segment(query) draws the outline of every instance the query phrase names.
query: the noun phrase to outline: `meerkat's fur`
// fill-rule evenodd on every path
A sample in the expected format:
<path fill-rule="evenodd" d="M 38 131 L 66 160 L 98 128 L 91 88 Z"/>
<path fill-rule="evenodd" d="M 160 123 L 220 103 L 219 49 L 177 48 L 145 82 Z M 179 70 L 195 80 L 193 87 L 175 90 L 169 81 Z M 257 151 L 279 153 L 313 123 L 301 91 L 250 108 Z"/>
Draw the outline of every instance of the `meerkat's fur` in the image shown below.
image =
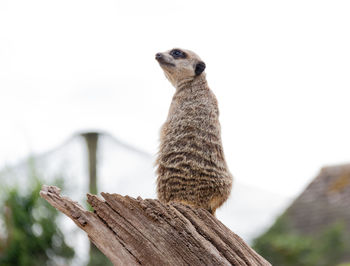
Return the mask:
<path fill-rule="evenodd" d="M 157 159 L 157 194 L 160 201 L 167 202 L 177 201 L 190 205 L 203 208 L 214 214 L 216 209 L 222 205 L 228 198 L 232 188 L 232 176 L 229 171 L 225 160 L 222 146 L 217 99 L 208 86 L 204 72 L 205 64 L 196 54 L 188 50 L 180 49 L 173 49 L 162 53 L 157 53 L 156 57 L 167 78 L 176 89 L 169 111 L 167 119 L 161 129 L 160 142 L 160 147 Z"/>

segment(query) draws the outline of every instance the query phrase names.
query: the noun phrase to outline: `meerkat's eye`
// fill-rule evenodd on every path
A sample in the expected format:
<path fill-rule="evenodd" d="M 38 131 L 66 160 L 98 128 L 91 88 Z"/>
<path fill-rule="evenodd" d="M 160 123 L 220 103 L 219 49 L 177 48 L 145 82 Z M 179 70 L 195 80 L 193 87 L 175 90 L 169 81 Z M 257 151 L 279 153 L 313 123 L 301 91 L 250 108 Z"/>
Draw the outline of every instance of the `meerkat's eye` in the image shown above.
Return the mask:
<path fill-rule="evenodd" d="M 170 55 L 173 56 L 174 59 L 182 58 L 186 58 L 186 54 L 182 51 L 178 49 L 174 49 L 170 51 Z"/>

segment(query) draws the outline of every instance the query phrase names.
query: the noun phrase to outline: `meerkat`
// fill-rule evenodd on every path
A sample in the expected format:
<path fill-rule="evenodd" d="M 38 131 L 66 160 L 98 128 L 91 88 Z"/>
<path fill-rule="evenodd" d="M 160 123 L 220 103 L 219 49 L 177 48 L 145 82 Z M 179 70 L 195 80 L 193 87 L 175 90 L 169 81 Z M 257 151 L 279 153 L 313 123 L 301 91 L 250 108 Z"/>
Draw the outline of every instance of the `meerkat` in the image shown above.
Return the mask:
<path fill-rule="evenodd" d="M 206 67 L 205 63 L 192 51 L 181 49 L 173 49 L 162 53 L 157 53 L 155 57 L 163 70 L 166 77 L 176 90 L 172 100 L 167 118 L 161 129 L 159 150 L 156 162 L 157 170 L 157 197 L 162 202 L 179 202 L 196 207 L 205 209 L 214 215 L 216 210 L 228 199 L 231 191 L 233 178 L 228 169 L 224 156 L 221 138 L 221 132 L 217 99 L 208 86 L 204 71 Z"/>

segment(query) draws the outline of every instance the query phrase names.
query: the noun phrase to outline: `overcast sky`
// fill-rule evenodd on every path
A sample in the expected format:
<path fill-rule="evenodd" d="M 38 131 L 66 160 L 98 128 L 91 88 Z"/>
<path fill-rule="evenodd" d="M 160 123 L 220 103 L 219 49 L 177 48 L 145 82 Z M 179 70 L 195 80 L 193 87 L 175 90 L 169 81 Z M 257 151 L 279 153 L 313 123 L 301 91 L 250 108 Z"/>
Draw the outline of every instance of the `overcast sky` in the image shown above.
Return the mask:
<path fill-rule="evenodd" d="M 224 148 L 230 169 L 237 181 L 257 186 L 284 195 L 295 195 L 314 177 L 322 166 L 350 162 L 350 1 L 138 1 L 36 0 L 26 1 L 0 0 L 0 166 L 12 163 L 32 152 L 39 153 L 55 148 L 75 132 L 83 130 L 102 130 L 153 154 L 157 151 L 159 128 L 165 119 L 174 90 L 164 76 L 154 57 L 154 53 L 176 47 L 181 47 L 195 51 L 206 62 L 208 83 L 219 100 Z"/>

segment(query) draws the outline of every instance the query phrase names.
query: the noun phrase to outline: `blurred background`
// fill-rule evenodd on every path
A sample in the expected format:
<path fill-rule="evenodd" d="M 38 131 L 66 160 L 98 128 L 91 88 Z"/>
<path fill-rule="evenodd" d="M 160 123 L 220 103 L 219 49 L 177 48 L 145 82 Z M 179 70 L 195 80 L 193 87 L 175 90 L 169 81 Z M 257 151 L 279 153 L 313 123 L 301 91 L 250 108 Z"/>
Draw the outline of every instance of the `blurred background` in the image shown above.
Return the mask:
<path fill-rule="evenodd" d="M 177 47 L 194 50 L 207 65 L 206 72 L 209 85 L 218 98 L 223 142 L 227 161 L 235 180 L 232 197 L 217 213 L 217 217 L 274 265 L 344 265 L 350 262 L 350 101 L 350 3 L 346 1 L 203 1 L 93 1 L 1 0 L 0 8 L 0 265 L 107 265 L 105 258 L 89 243 L 87 237 L 67 218 L 59 214 L 38 197 L 41 184 L 55 184 L 62 187 L 63 193 L 86 206 L 86 193 L 104 191 L 145 198 L 155 198 L 155 176 L 153 164 L 157 150 L 160 126 L 165 121 L 174 89 L 166 79 L 154 58 L 155 53 Z"/>

